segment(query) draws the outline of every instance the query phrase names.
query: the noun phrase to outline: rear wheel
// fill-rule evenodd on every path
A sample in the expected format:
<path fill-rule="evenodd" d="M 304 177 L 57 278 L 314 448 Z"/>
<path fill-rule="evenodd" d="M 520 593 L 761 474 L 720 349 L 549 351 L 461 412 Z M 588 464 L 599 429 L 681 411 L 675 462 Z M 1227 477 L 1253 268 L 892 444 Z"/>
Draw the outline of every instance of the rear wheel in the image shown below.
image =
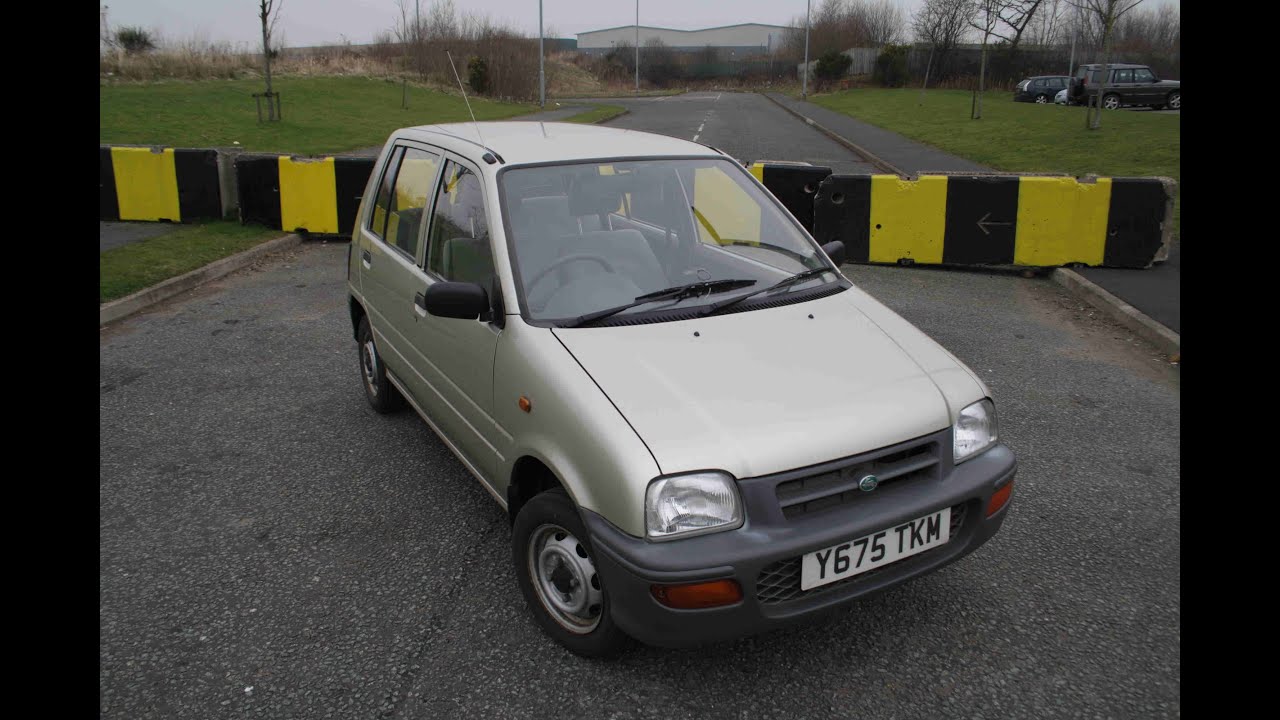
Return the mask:
<path fill-rule="evenodd" d="M 542 630 L 554 640 L 575 653 L 588 657 L 608 657 L 618 654 L 629 644 L 629 637 L 612 621 L 608 592 L 596 570 L 586 529 L 573 502 L 563 490 L 556 488 L 537 495 L 522 507 L 515 521 L 512 532 L 514 569 L 526 603 Z"/>
<path fill-rule="evenodd" d="M 1121 105 L 1120 96 L 1116 94 L 1107 94 L 1103 99 L 1102 104 L 1103 108 L 1110 110 L 1118 109 Z"/>
<path fill-rule="evenodd" d="M 1167 106 L 1171 109 L 1175 110 L 1180 109 L 1180 91 L 1173 91 L 1167 97 Z"/>
<path fill-rule="evenodd" d="M 1040 104 L 1047 104 L 1049 101 L 1049 96 L 1042 94 L 1036 96 L 1035 103 Z"/>
<path fill-rule="evenodd" d="M 357 332 L 362 380 L 367 400 L 372 408 L 380 414 L 388 414 L 404 408 L 404 399 L 386 377 L 386 371 L 376 347 L 367 316 L 361 318 Z"/>

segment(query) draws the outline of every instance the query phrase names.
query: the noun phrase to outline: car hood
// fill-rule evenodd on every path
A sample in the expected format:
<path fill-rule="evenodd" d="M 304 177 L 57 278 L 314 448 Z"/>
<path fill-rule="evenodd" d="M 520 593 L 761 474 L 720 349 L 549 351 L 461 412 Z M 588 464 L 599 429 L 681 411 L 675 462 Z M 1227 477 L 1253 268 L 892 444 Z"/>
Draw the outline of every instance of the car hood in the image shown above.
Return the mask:
<path fill-rule="evenodd" d="M 1162 87 L 1176 88 L 1180 87 L 1180 81 L 1176 80 L 1160 80 L 1157 84 Z"/>
<path fill-rule="evenodd" d="M 772 474 L 864 452 L 950 427 L 958 406 L 981 398 L 987 390 L 962 365 L 923 334 L 854 287 L 825 298 L 786 306 L 692 320 L 617 327 L 554 329 L 554 333 L 646 443 L 664 474 L 718 468 L 741 478 Z M 926 362 L 920 363 L 904 346 L 921 350 Z"/>

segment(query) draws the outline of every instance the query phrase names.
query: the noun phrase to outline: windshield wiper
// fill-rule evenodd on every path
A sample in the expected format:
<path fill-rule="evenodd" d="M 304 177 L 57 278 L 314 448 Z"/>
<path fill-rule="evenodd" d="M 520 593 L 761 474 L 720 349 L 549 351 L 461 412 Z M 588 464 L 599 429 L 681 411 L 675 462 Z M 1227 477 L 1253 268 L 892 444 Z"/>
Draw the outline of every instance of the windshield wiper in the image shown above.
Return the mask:
<path fill-rule="evenodd" d="M 700 295 L 729 290 L 756 284 L 755 279 L 720 279 L 722 280 L 704 281 L 677 286 L 644 294 L 625 304 L 581 315 L 567 322 L 561 323 L 559 327 L 576 327 L 602 319 L 643 304 L 664 300 L 679 300 Z"/>
<path fill-rule="evenodd" d="M 835 272 L 831 267 L 820 267 L 802 271 L 765 288 L 742 294 L 707 306 L 699 314 L 703 316 L 710 315 L 725 308 L 755 296 L 786 287 L 812 277 L 828 272 Z"/>

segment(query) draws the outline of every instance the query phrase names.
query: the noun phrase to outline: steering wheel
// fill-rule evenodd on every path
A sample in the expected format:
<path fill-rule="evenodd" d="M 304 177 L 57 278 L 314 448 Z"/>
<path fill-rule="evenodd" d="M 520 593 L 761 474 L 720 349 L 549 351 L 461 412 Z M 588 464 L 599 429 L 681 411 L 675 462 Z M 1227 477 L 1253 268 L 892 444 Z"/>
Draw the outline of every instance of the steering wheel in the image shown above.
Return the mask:
<path fill-rule="evenodd" d="M 533 276 L 525 286 L 526 296 L 530 293 L 534 287 L 552 271 L 574 262 L 583 261 L 589 261 L 597 263 L 607 272 L 617 274 L 615 268 L 605 259 L 596 255 L 584 253 L 574 253 L 559 258 Z"/>

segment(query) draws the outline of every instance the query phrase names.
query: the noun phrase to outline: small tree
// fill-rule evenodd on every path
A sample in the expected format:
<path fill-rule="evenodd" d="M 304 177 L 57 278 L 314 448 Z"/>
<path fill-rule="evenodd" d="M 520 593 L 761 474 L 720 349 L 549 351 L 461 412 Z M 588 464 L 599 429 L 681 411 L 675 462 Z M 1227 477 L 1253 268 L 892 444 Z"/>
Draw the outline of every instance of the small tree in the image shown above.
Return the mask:
<path fill-rule="evenodd" d="M 259 18 L 261 22 L 265 86 L 268 103 L 268 120 L 273 122 L 277 119 L 271 75 L 271 62 L 273 55 L 270 42 L 282 8 L 283 0 L 259 0 Z"/>
<path fill-rule="evenodd" d="M 474 91 L 480 94 L 484 94 L 488 91 L 490 83 L 488 65 L 482 57 L 474 56 L 469 59 L 467 66 L 468 74 L 468 83 Z"/>
<path fill-rule="evenodd" d="M 848 56 L 830 49 L 818 58 L 814 70 L 814 74 L 818 79 L 826 81 L 833 81 L 845 76 L 852 65 L 852 59 Z"/>
<path fill-rule="evenodd" d="M 146 53 L 156 48 L 155 44 L 151 34 L 146 30 L 137 26 L 126 26 L 118 29 L 115 34 L 115 39 L 118 46 L 123 48 L 127 54 L 132 55 Z"/>

